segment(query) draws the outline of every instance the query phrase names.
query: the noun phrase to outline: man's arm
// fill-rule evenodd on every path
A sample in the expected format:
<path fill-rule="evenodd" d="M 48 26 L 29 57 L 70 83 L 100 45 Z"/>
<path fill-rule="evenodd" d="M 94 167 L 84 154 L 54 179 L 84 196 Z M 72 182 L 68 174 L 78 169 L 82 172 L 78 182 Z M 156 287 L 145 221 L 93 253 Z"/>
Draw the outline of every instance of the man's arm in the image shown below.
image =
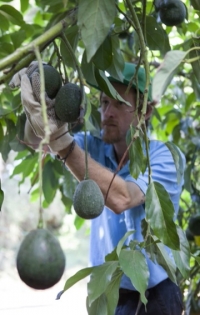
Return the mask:
<path fill-rule="evenodd" d="M 144 202 L 145 197 L 143 193 L 140 189 L 135 183 L 129 182 L 124 181 L 120 176 L 116 175 L 113 181 L 113 175 L 115 174 L 94 160 L 88 155 L 88 174 L 89 178 L 94 180 L 99 186 L 105 198 L 109 189 L 109 192 L 105 203 L 107 207 L 111 209 L 114 213 L 119 214 L 125 210 L 138 205 Z M 67 158 L 66 165 L 74 176 L 80 181 L 84 179 L 85 173 L 85 152 L 76 144 L 73 150 Z M 57 153 L 61 158 L 65 156 L 69 150 L 69 147 Z M 112 180 L 112 183 L 110 189 L 109 187 Z"/>
<path fill-rule="evenodd" d="M 144 195 L 135 183 L 127 183 L 117 175 L 115 177 L 110 188 L 109 187 L 114 175 L 113 173 L 102 166 L 92 159 L 88 157 L 89 178 L 93 179 L 99 186 L 105 198 L 109 189 L 109 193 L 105 203 L 112 211 L 118 214 L 131 207 L 141 204 L 144 200 Z M 12 87 L 21 87 L 21 98 L 24 109 L 30 124 L 36 136 L 43 139 L 45 135 L 44 124 L 41 104 L 39 99 L 34 96 L 38 95 L 38 91 L 33 90 L 31 83 L 28 76 L 28 69 L 23 69 L 12 78 Z M 50 140 L 48 145 L 54 154 L 59 154 L 60 158 L 64 157 L 70 148 L 73 138 L 68 131 L 68 124 L 66 123 L 60 126 L 60 121 L 57 120 L 55 112 L 51 110 L 54 100 L 50 100 L 45 93 L 45 99 L 47 107 L 47 112 L 50 134 Z M 67 159 L 67 166 L 79 181 L 83 180 L 85 175 L 85 153 L 77 144 Z M 38 81 L 38 86 L 40 86 L 40 81 Z"/>

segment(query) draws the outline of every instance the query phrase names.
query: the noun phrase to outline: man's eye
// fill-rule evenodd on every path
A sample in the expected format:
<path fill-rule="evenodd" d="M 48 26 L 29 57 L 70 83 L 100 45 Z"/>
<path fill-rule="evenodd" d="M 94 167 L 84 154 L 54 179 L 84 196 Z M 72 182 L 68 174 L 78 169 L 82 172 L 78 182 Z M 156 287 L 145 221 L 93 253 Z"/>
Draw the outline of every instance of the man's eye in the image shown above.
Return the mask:
<path fill-rule="evenodd" d="M 107 106 L 108 105 L 108 101 L 104 100 L 105 101 L 101 101 L 101 106 Z"/>

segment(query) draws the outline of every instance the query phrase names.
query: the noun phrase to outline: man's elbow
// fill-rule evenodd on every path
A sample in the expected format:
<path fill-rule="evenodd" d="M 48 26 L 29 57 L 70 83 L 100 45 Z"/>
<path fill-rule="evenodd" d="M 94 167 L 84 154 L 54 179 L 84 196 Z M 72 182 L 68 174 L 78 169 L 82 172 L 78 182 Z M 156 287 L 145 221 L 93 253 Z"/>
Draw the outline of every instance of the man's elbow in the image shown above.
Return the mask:
<path fill-rule="evenodd" d="M 116 198 L 108 203 L 107 207 L 116 214 L 120 214 L 124 212 L 124 211 L 129 209 L 131 204 L 131 200 L 130 196 L 125 196 L 127 197 L 122 196 L 117 198 Z"/>

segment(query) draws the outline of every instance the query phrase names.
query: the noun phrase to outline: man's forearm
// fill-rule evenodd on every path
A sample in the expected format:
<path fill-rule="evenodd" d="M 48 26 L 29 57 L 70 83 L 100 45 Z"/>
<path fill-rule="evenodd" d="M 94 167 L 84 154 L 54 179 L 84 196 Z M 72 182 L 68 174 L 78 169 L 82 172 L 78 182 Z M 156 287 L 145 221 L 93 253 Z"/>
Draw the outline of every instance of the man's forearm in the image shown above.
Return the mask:
<path fill-rule="evenodd" d="M 117 175 L 114 178 L 114 173 L 109 170 L 94 160 L 88 155 L 88 177 L 96 182 L 99 186 L 105 198 L 106 198 L 105 203 L 107 207 L 117 214 L 122 212 L 127 209 L 140 203 L 142 196 L 140 189 L 133 182 L 131 188 L 122 178 Z M 75 177 L 80 181 L 84 179 L 86 171 L 85 160 L 85 152 L 76 144 L 73 150 L 67 158 L 66 165 Z M 61 157 L 65 156 L 69 149 L 69 148 L 60 152 L 58 153 Z M 109 188 L 109 192 L 107 196 L 107 194 Z"/>

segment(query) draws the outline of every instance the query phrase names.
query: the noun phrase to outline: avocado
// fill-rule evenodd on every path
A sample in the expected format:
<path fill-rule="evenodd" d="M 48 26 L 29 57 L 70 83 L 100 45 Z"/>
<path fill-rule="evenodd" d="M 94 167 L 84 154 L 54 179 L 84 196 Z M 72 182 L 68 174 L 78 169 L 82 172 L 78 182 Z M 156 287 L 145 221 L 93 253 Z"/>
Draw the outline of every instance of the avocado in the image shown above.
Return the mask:
<path fill-rule="evenodd" d="M 194 215 L 190 218 L 188 226 L 189 230 L 193 233 L 194 236 L 200 236 L 200 214 L 195 214 L 197 215 Z"/>
<path fill-rule="evenodd" d="M 54 99 L 55 97 L 62 85 L 62 82 L 61 77 L 58 71 L 53 67 L 49 65 L 45 64 L 43 64 L 44 75 L 45 85 L 45 90 L 47 94 L 50 99 Z M 34 83 L 35 88 L 33 89 L 37 88 L 37 80 L 36 82 L 34 81 L 36 77 L 35 74 L 35 73 L 39 73 L 39 68 L 37 67 L 29 76 L 32 86 L 33 86 Z M 38 90 L 40 88 L 39 86 Z"/>
<path fill-rule="evenodd" d="M 61 278 L 63 274 L 65 267 L 65 256 L 59 242 L 51 232 L 46 229 L 34 229 L 27 234 L 23 240 L 20 246 L 17 254 L 16 263 L 18 274 L 22 281 L 30 287 L 36 289 L 47 289 L 51 287 L 57 283 Z"/>
<path fill-rule="evenodd" d="M 73 198 L 73 203 L 74 209 L 78 216 L 79 216 L 84 219 L 93 219 L 97 217 L 102 213 L 104 206 L 104 198 L 102 193 L 97 183 L 91 179 L 87 179 L 82 181 L 77 185 Z"/>
<path fill-rule="evenodd" d="M 160 19 L 162 23 L 168 26 L 176 26 L 182 23 L 183 22 L 187 15 L 187 10 L 185 5 L 182 1 L 178 0 L 161 0 L 158 7 Z"/>
<path fill-rule="evenodd" d="M 61 121 L 69 123 L 76 122 L 80 115 L 80 108 L 82 96 L 81 90 L 79 86 L 70 82 L 61 87 L 56 96 L 55 101 L 55 111 L 56 115 Z"/>

